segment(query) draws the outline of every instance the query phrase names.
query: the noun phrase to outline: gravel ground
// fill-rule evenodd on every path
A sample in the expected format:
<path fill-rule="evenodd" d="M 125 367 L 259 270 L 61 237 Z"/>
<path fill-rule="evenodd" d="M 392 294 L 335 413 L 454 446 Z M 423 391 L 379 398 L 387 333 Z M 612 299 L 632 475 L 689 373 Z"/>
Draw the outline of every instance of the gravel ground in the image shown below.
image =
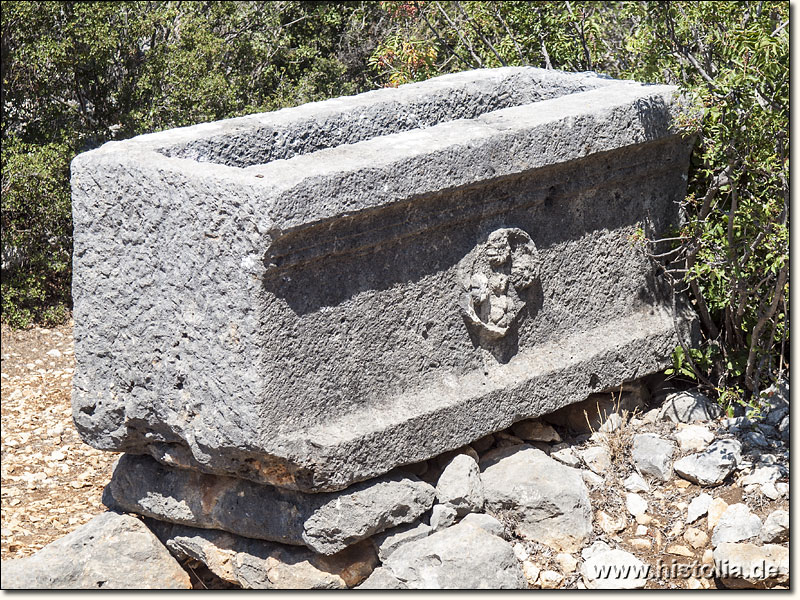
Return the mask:
<path fill-rule="evenodd" d="M 70 406 L 72 375 L 74 365 L 72 322 L 53 329 L 12 330 L 3 324 L 0 387 L 2 398 L 2 559 L 25 557 L 79 527 L 104 510 L 100 500 L 103 488 L 109 479 L 117 454 L 93 449 L 81 441 L 73 425 Z"/>

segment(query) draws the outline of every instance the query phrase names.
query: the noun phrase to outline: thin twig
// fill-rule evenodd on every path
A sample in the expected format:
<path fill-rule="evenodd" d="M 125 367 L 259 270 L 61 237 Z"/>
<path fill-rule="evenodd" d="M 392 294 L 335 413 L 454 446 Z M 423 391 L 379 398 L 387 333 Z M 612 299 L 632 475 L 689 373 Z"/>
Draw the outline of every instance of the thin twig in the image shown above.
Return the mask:
<path fill-rule="evenodd" d="M 512 33 L 506 22 L 503 18 L 498 8 L 496 3 L 492 3 L 492 7 L 494 10 L 496 16 L 503 26 L 507 34 L 512 41 L 517 51 L 522 65 L 527 66 L 529 63 L 525 59 L 521 48 L 516 39 Z"/>
<path fill-rule="evenodd" d="M 749 351 L 745 376 L 745 383 L 748 389 L 752 390 L 754 386 L 753 375 L 753 371 L 755 364 L 756 353 L 761 335 L 762 330 L 766 324 L 775 314 L 783 296 L 785 283 L 788 276 L 788 268 L 785 264 L 779 272 L 776 283 L 773 299 L 768 309 L 761 315 L 751 333 L 751 343 Z"/>
<path fill-rule="evenodd" d="M 482 31 L 470 16 L 468 15 L 459 2 L 455 2 L 456 6 L 484 43 L 494 54 L 503 66 L 508 66 L 507 63 L 500 55 L 489 41 L 483 34 Z"/>
<path fill-rule="evenodd" d="M 453 47 L 444 40 L 428 19 L 424 12 L 422 6 L 416 1 L 414 4 L 423 20 L 424 20 L 427 26 L 433 33 L 441 44 L 449 51 L 451 55 L 455 57 L 464 65 L 471 68 L 473 65 L 458 54 Z"/>
<path fill-rule="evenodd" d="M 434 3 L 450 25 L 463 44 L 465 44 L 468 50 L 479 68 L 483 68 L 483 64 L 480 58 L 475 53 L 468 39 L 465 39 L 456 25 L 452 20 L 447 13 L 441 6 L 439 2 L 434 2 Z"/>

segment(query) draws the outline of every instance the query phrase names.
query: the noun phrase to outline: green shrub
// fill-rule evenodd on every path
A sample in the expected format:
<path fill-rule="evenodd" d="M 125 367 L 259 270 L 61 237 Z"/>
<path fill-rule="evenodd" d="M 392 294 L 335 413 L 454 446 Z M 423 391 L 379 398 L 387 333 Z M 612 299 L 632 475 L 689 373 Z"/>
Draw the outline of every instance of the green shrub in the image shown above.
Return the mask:
<path fill-rule="evenodd" d="M 2 14 L 3 320 L 18 325 L 54 317 L 68 303 L 70 232 L 67 164 L 72 155 L 107 141 L 166 128 L 278 108 L 479 67 L 528 65 L 572 71 L 593 70 L 615 77 L 676 84 L 695 104 L 682 125 L 698 135 L 684 207 L 686 223 L 675 240 L 646 240 L 653 255 L 666 255 L 665 271 L 679 292 L 688 291 L 703 324 L 705 337 L 700 347 L 676 349 L 674 374 L 694 379 L 723 397 L 745 401 L 786 370 L 789 337 L 788 2 L 600 2 L 578 1 L 516 2 L 179 2 L 155 2 L 4 2 Z"/>
<path fill-rule="evenodd" d="M 46 324 L 54 324 L 63 320 L 70 300 L 71 256 L 72 247 L 70 197 L 68 178 L 71 151 L 67 146 L 60 144 L 34 145 L 24 144 L 12 138 L 4 141 L 2 149 L 2 312 L 4 321 L 16 327 L 27 327 L 34 321 Z"/>

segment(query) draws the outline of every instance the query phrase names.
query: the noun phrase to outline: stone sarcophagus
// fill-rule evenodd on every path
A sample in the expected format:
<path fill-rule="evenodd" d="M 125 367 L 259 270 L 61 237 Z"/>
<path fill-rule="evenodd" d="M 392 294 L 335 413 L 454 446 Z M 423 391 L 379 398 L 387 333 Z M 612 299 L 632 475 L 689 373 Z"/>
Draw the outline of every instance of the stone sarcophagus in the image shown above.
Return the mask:
<path fill-rule="evenodd" d="M 98 448 L 150 455 L 165 465 L 244 479 L 305 492 L 334 491 L 463 445 L 517 421 L 550 412 L 600 390 L 662 369 L 692 321 L 674 305 L 635 238 L 637 230 L 661 235 L 678 222 L 678 202 L 684 195 L 690 145 L 673 127 L 678 107 L 674 88 L 527 68 L 505 68 L 448 75 L 422 83 L 112 142 L 73 161 L 75 370 L 74 419 L 85 441 Z"/>

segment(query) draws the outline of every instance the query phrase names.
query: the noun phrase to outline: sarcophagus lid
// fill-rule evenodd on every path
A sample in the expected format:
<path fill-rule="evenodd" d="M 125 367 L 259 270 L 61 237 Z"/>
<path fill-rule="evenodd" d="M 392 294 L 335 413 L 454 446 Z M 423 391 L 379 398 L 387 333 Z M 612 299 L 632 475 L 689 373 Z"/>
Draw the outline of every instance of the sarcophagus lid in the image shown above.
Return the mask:
<path fill-rule="evenodd" d="M 684 196 L 690 144 L 673 126 L 679 107 L 675 88 L 529 68 L 504 68 L 466 72 L 390 89 L 112 142 L 73 160 L 75 370 L 73 404 L 75 421 L 85 441 L 98 448 L 150 455 L 168 465 L 240 477 L 302 491 L 336 490 L 458 447 L 519 420 L 550 412 L 596 392 L 661 369 L 692 322 L 677 308 L 636 238 L 642 232 L 659 236 L 678 222 L 678 203 Z"/>

